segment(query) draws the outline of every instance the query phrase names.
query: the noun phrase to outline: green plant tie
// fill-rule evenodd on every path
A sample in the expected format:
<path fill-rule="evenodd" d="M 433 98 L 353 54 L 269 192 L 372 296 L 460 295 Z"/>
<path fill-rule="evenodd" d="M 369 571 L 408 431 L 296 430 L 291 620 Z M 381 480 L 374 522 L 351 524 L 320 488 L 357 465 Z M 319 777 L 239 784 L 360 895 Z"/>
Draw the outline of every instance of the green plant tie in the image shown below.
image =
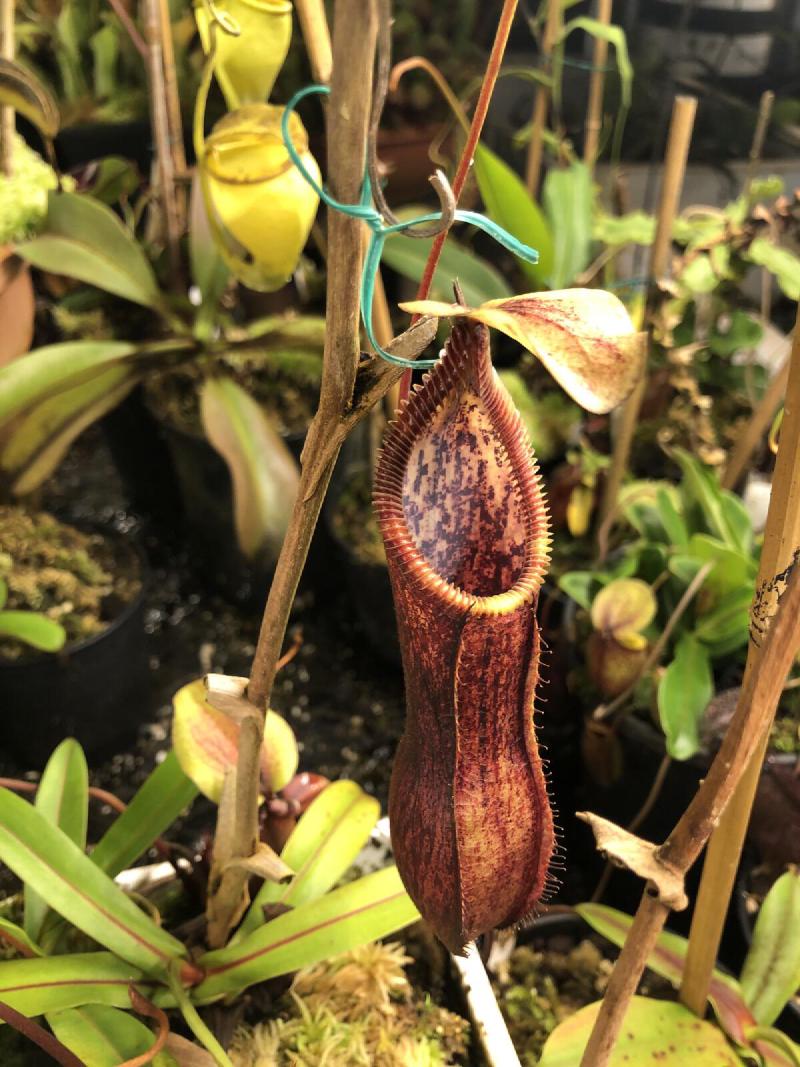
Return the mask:
<path fill-rule="evenodd" d="M 402 233 L 418 225 L 441 219 L 440 213 L 429 213 L 388 226 L 372 202 L 372 190 L 367 176 L 363 181 L 360 204 L 345 204 L 338 201 L 323 187 L 319 185 L 308 171 L 293 144 L 289 131 L 290 116 L 300 102 L 307 96 L 329 94 L 330 90 L 327 86 L 314 84 L 306 87 L 294 94 L 286 105 L 281 121 L 282 138 L 289 156 L 301 174 L 327 206 L 348 216 L 364 221 L 372 232 L 362 272 L 361 287 L 361 314 L 367 336 L 376 353 L 387 362 L 399 367 L 417 369 L 433 367 L 438 360 L 410 360 L 395 356 L 388 352 L 378 343 L 374 334 L 372 319 L 372 303 L 377 275 L 386 238 L 395 233 Z M 480 213 L 469 211 L 455 210 L 455 221 L 472 224 L 488 234 L 510 252 L 532 263 L 537 263 L 539 256 L 538 252 L 519 241 L 504 229 Z"/>

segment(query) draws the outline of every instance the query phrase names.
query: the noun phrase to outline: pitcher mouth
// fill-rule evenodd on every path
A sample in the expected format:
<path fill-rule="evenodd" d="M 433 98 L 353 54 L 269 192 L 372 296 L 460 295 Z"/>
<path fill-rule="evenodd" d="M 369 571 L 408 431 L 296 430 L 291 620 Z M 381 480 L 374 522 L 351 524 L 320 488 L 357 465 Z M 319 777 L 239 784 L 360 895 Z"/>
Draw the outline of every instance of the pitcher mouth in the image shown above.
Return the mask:
<path fill-rule="evenodd" d="M 424 392 L 414 391 L 400 412 L 382 452 L 376 476 L 374 502 L 380 517 L 387 555 L 399 560 L 413 581 L 429 590 L 434 589 L 441 597 L 443 610 L 480 615 L 502 615 L 534 602 L 548 565 L 550 540 L 546 507 L 540 490 L 538 469 L 531 461 L 531 447 L 525 429 L 509 397 L 495 375 L 488 354 L 488 331 L 483 326 L 462 320 L 455 326 L 442 358 L 425 378 Z M 404 504 L 404 482 L 414 446 L 459 386 L 464 387 L 468 373 L 474 378 L 473 387 L 488 416 L 492 428 L 509 462 L 508 478 L 523 516 L 525 553 L 521 568 L 507 587 L 487 595 L 475 592 L 441 575 L 423 551 L 411 529 Z M 467 351 L 470 340 L 481 347 L 479 358 L 472 359 Z"/>

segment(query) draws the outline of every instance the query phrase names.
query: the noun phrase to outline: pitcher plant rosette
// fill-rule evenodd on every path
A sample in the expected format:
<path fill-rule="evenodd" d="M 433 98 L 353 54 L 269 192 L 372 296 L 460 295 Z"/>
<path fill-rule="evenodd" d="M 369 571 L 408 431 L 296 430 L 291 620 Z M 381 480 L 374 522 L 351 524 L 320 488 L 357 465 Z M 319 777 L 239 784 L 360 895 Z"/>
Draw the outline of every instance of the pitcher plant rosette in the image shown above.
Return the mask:
<path fill-rule="evenodd" d="M 619 299 L 596 289 L 518 296 L 474 308 L 428 301 L 404 305 L 406 311 L 457 318 L 441 359 L 405 403 L 387 435 L 376 474 L 375 505 L 384 540 L 398 623 L 406 687 L 407 720 L 393 769 L 389 806 L 394 851 L 401 876 L 415 904 L 447 947 L 457 953 L 484 931 L 515 925 L 531 914 L 547 888 L 555 838 L 545 774 L 536 739 L 534 708 L 540 663 L 540 640 L 534 611 L 550 555 L 547 510 L 528 433 L 491 364 L 488 325 L 511 335 L 537 356 L 575 400 L 594 413 L 610 412 L 631 391 L 643 367 L 644 344 Z"/>

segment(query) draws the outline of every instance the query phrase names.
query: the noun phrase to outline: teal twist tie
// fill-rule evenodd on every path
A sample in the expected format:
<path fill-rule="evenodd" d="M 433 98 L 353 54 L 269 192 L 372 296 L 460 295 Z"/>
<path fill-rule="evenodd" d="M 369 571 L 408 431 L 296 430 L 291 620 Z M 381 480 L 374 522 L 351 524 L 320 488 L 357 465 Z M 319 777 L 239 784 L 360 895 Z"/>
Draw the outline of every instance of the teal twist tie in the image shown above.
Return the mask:
<path fill-rule="evenodd" d="M 286 105 L 281 121 L 282 136 L 287 153 L 305 180 L 329 208 L 365 222 L 372 232 L 363 268 L 360 291 L 362 321 L 368 338 L 376 353 L 387 362 L 402 368 L 420 369 L 433 367 L 438 360 L 410 360 L 395 356 L 385 350 L 375 338 L 372 321 L 372 308 L 375 285 L 386 238 L 424 223 L 432 222 L 441 218 L 439 213 L 426 214 L 392 225 L 385 225 L 383 218 L 373 205 L 369 179 L 365 175 L 360 204 L 345 204 L 338 201 L 309 173 L 292 142 L 289 130 L 289 118 L 300 102 L 308 96 L 329 94 L 330 89 L 323 85 L 311 85 L 295 93 Z M 454 220 L 474 225 L 488 234 L 510 252 L 532 263 L 538 262 L 538 252 L 519 241 L 501 227 L 481 214 L 469 211 L 456 210 Z"/>

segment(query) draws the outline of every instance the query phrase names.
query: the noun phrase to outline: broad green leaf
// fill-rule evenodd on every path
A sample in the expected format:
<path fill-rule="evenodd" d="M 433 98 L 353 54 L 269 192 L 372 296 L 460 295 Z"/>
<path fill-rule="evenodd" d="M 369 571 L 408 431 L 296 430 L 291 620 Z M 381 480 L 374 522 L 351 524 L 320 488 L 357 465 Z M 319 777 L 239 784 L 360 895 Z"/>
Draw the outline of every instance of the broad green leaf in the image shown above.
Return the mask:
<path fill-rule="evenodd" d="M 52 754 L 42 775 L 34 802 L 36 809 L 54 826 L 62 830 L 81 850 L 85 849 L 88 820 L 88 769 L 84 753 L 79 743 L 70 738 L 62 742 Z M 30 885 L 24 885 L 24 926 L 29 937 L 35 942 L 39 940 L 48 908 L 46 904 Z"/>
<path fill-rule="evenodd" d="M 65 645 L 67 635 L 62 625 L 42 614 L 30 611 L 16 610 L 0 610 L 0 634 L 23 642 L 38 650 L 48 652 L 57 652 Z"/>
<path fill-rule="evenodd" d="M 758 1023 L 769 1026 L 776 1020 L 788 1001 L 800 988 L 800 873 L 793 869 L 783 874 L 773 885 L 764 900 L 756 920 L 752 943 L 744 963 L 740 981 L 743 994 Z"/>
<path fill-rule="evenodd" d="M 722 357 L 727 358 L 738 352 L 747 351 L 754 349 L 763 336 L 763 328 L 761 324 L 741 309 L 736 308 L 731 311 L 727 317 L 729 321 L 727 329 L 724 333 L 719 332 L 719 323 L 715 324 L 709 337 L 709 348 L 716 354 Z"/>
<path fill-rule="evenodd" d="M 713 678 L 708 650 L 692 635 L 684 634 L 677 643 L 674 658 L 662 676 L 658 689 L 658 708 L 661 725 L 665 735 L 668 753 L 676 760 L 686 760 L 696 753 L 700 748 L 699 725 L 703 714 L 713 694 Z"/>
<path fill-rule="evenodd" d="M 730 592 L 749 590 L 750 596 L 753 596 L 757 564 L 750 555 L 745 555 L 738 549 L 730 547 L 718 538 L 705 534 L 693 534 L 689 542 L 689 554 L 702 564 L 709 563 L 714 564 L 704 583 L 704 588 L 714 594 L 713 607 L 719 597 Z"/>
<path fill-rule="evenodd" d="M 746 1044 L 746 1031 L 755 1021 L 743 997 L 739 984 L 735 979 L 715 968 L 712 973 L 709 989 L 709 999 L 724 1031 L 738 1044 Z M 658 938 L 656 947 L 651 953 L 647 962 L 648 967 L 671 983 L 676 988 L 680 987 L 688 946 L 687 939 L 668 931 L 662 931 Z M 604 905 L 596 904 L 581 904 L 575 909 L 591 927 L 619 947 L 623 946 L 633 921 L 630 916 Z"/>
<path fill-rule="evenodd" d="M 688 506 L 695 505 L 700 511 L 706 524 L 707 530 L 733 549 L 740 549 L 742 536 L 742 520 L 739 514 L 734 515 L 732 506 L 723 504 L 726 495 L 733 496 L 722 489 L 715 474 L 707 468 L 695 457 L 681 448 L 674 448 L 671 454 L 681 468 L 683 475 L 681 490 Z"/>
<path fill-rule="evenodd" d="M 754 538 L 752 519 L 742 500 L 736 494 L 723 489 L 721 499 L 721 506 L 730 537 L 740 551 L 748 555 L 751 554 Z"/>
<path fill-rule="evenodd" d="M 281 853 L 281 858 L 297 873 L 288 884 L 264 882 L 242 924 L 241 934 L 249 933 L 264 923 L 263 907 L 268 904 L 279 903 L 293 908 L 320 897 L 330 889 L 349 868 L 368 839 L 380 813 L 379 802 L 365 793 L 354 781 L 340 780 L 330 784 L 315 799 L 297 823 Z"/>
<path fill-rule="evenodd" d="M 143 975 L 136 968 L 107 952 L 91 952 L 57 956 L 6 961 L 0 962 L 0 999 L 28 1017 L 89 1004 L 103 1004 L 127 1008 L 130 1004 L 128 988 L 131 983 L 140 981 Z"/>
<path fill-rule="evenodd" d="M 443 299 L 451 299 L 454 280 L 458 280 L 468 302 L 480 304 L 489 299 L 511 296 L 511 289 L 497 270 L 485 260 L 449 234 L 432 280 L 431 294 Z M 382 261 L 403 276 L 418 283 L 422 278 L 433 240 L 411 239 L 398 235 L 387 240 L 383 252 Z M 401 219 L 405 213 L 401 210 L 398 215 Z"/>
<path fill-rule="evenodd" d="M 668 570 L 680 580 L 684 585 L 688 586 L 702 568 L 703 564 L 701 560 L 693 556 L 680 554 L 670 556 L 668 563 Z"/>
<path fill-rule="evenodd" d="M 16 247 L 17 253 L 36 267 L 58 274 L 64 274 L 145 306 L 156 308 L 161 305 L 162 299 L 154 273 L 140 246 L 109 207 L 87 195 L 65 192 L 54 192 L 49 195 L 48 212 L 43 227 L 37 237 Z"/>
<path fill-rule="evenodd" d="M 219 803 L 226 773 L 236 767 L 238 756 L 239 725 L 235 717 L 212 704 L 202 678 L 182 687 L 173 695 L 173 743 L 175 754 L 184 772 L 204 795 L 215 803 Z M 263 779 L 274 792 L 284 787 L 296 772 L 299 757 L 296 740 L 289 724 L 271 709 L 267 712 L 261 762 Z"/>
<path fill-rule="evenodd" d="M 526 294 L 471 307 L 425 300 L 400 304 L 402 309 L 411 313 L 439 317 L 462 317 L 481 322 L 510 336 L 540 360 L 570 397 L 587 410 L 602 414 L 610 411 L 629 395 L 642 373 L 645 354 L 645 335 L 636 331 L 623 303 L 613 294 L 598 289 L 574 289 L 570 290 Z"/>
<path fill-rule="evenodd" d="M 591 605 L 591 621 L 596 630 L 613 639 L 626 648 L 636 650 L 645 648 L 647 643 L 641 632 L 650 624 L 656 613 L 657 603 L 651 588 L 645 582 L 635 578 L 622 578 L 611 582 L 598 592 Z"/>
<path fill-rule="evenodd" d="M 592 193 L 591 175 L 587 166 L 581 162 L 574 162 L 567 168 L 550 168 L 544 181 L 542 198 L 553 238 L 553 263 L 548 279 L 549 287 L 556 290 L 565 288 L 574 283 L 576 278 L 589 264 L 591 257 Z"/>
<path fill-rule="evenodd" d="M 209 441 L 227 463 L 233 483 L 234 513 L 238 541 L 243 553 L 250 559 L 262 555 L 272 560 L 276 559 L 284 538 L 299 484 L 299 471 L 293 456 L 262 408 L 232 379 L 219 377 L 205 379 L 200 392 L 202 422 Z"/>
<path fill-rule="evenodd" d="M 681 1004 L 634 995 L 626 1012 L 620 1033 L 608 1062 L 610 1067 L 642 1067 L 646 1064 L 657 1064 L 663 1067 L 743 1067 L 743 1062 L 735 1053 L 720 1030 L 711 1023 L 700 1019 Z M 545 1043 L 538 1067 L 578 1067 L 600 1007 L 599 1001 L 581 1009 L 558 1025 Z"/>
<path fill-rule="evenodd" d="M 595 213 L 593 227 L 593 237 L 604 244 L 610 246 L 617 246 L 632 243 L 648 246 L 652 244 L 655 236 L 655 217 L 640 211 L 635 211 L 621 216 L 610 215 L 602 212 Z"/>
<path fill-rule="evenodd" d="M 52 140 L 58 132 L 60 121 L 58 105 L 50 93 L 31 71 L 12 60 L 0 57 L 0 103 L 11 107 L 27 119 L 47 138 Z"/>
<path fill-rule="evenodd" d="M 6 789 L 0 789 L 0 859 L 53 909 L 79 929 L 133 965 L 147 972 L 162 970 L 186 954 L 184 946 L 161 928 L 114 884 L 64 832 L 50 824 L 46 818 L 31 805 Z"/>
<path fill-rule="evenodd" d="M 675 505 L 672 495 L 660 486 L 656 492 L 656 505 L 661 522 L 674 548 L 679 549 L 687 549 L 689 540 L 689 533 L 685 521 Z"/>
<path fill-rule="evenodd" d="M 79 384 L 46 399 L 30 411 L 16 428 L 0 458 L 0 466 L 13 477 L 12 490 L 16 495 L 23 496 L 38 488 L 53 472 L 61 462 L 73 442 L 83 431 L 119 404 L 131 391 L 140 379 L 131 365 L 116 365 Z"/>
<path fill-rule="evenodd" d="M 751 580 L 741 589 L 732 589 L 720 596 L 711 611 L 699 617 L 694 628 L 694 636 L 703 643 L 712 657 L 721 657 L 739 649 L 744 649 L 747 644 L 750 624 L 750 612 L 753 596 L 753 584 Z"/>
<path fill-rule="evenodd" d="M 91 861 L 112 878 L 128 867 L 150 847 L 153 843 L 192 802 L 197 794 L 197 788 L 183 772 L 174 751 L 170 751 L 162 763 L 156 766 L 135 795 L 125 811 L 118 816 L 90 854 Z"/>
<path fill-rule="evenodd" d="M 205 954 L 197 963 L 206 970 L 206 978 L 193 990 L 193 999 L 200 1005 L 231 993 L 236 993 L 251 985 L 313 964 L 394 932 L 415 921 L 419 914 L 404 889 L 396 867 L 390 866 L 306 903 L 270 921 L 235 945 Z"/>
<path fill-rule="evenodd" d="M 137 346 L 130 342 L 104 340 L 65 342 L 41 347 L 0 369 L 0 424 L 35 404 L 41 403 L 48 397 L 78 385 L 109 367 L 136 355 Z"/>
<path fill-rule="evenodd" d="M 93 197 L 111 206 L 133 193 L 138 188 L 140 181 L 135 165 L 125 158 L 118 156 L 108 156 L 96 162 L 90 191 Z"/>
<path fill-rule="evenodd" d="M 557 581 L 560 589 L 586 611 L 590 611 L 592 600 L 592 590 L 597 580 L 593 572 L 583 571 L 573 571 L 562 575 Z"/>
<path fill-rule="evenodd" d="M 773 243 L 766 238 L 757 237 L 751 243 L 747 251 L 742 254 L 752 262 L 765 268 L 774 276 L 783 292 L 790 300 L 797 301 L 800 297 L 800 258 L 789 250 Z"/>
<path fill-rule="evenodd" d="M 132 1015 L 115 1007 L 97 1004 L 89 1004 L 63 1011 L 47 1013 L 47 1021 L 57 1038 L 89 1067 L 115 1067 L 148 1051 L 153 1045 L 154 1035 L 148 1026 Z M 153 1067 L 178 1067 L 175 1060 L 168 1052 L 160 1052 L 151 1060 Z"/>
<path fill-rule="evenodd" d="M 553 239 L 548 222 L 538 205 L 531 197 L 524 183 L 511 167 L 484 145 L 480 144 L 475 152 L 474 163 L 475 178 L 488 216 L 523 243 L 539 252 L 538 262 L 534 264 L 522 259 L 518 260 L 521 269 L 537 286 L 544 287 L 553 270 L 554 256 Z"/>

